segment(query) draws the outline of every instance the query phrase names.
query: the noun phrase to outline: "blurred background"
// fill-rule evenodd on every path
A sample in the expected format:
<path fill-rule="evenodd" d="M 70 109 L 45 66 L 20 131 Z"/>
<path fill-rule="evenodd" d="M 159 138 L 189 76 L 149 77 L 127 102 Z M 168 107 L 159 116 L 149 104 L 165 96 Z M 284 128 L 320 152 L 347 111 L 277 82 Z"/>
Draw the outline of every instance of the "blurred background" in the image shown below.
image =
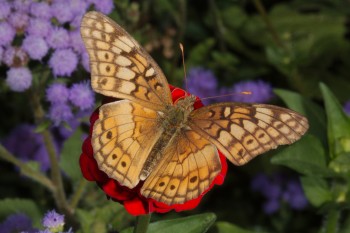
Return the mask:
<path fill-rule="evenodd" d="M 284 166 L 291 161 L 270 160 L 276 156 L 299 152 L 299 157 L 308 156 L 305 147 L 311 147 L 306 140 L 303 145 L 305 150 L 295 150 L 282 147 L 257 158 L 241 168 L 228 164 L 228 172 L 223 185 L 214 187 L 194 210 L 177 213 L 173 211 L 166 214 L 153 214 L 152 221 L 177 218 L 207 212 L 214 212 L 218 221 L 208 232 L 283 232 L 287 233 L 304 232 L 350 232 L 348 214 L 348 176 L 350 168 L 337 169 L 329 165 L 332 157 L 327 154 L 333 147 L 329 140 L 330 123 L 337 125 L 337 121 L 326 121 L 332 111 L 324 105 L 324 94 L 319 87 L 319 83 L 324 83 L 334 95 L 338 105 L 350 115 L 350 0 L 208 0 L 204 1 L 166 0 L 131 1 L 127 0 L 46 0 L 0 0 L 0 140 L 1 144 L 0 179 L 0 221 L 4 227 L 10 216 L 24 212 L 30 226 L 36 229 L 42 228 L 40 220 L 46 211 L 57 208 L 55 198 L 47 188 L 43 177 L 32 178 L 37 174 L 47 177 L 52 171 L 49 154 L 54 154 L 61 170 L 64 190 L 68 199 L 80 191 L 74 207 L 80 208 L 79 219 L 86 218 L 82 232 L 118 232 L 134 223 L 134 218 L 126 212 L 120 204 L 108 200 L 95 183 L 83 181 L 79 166 L 81 146 L 89 131 L 89 117 L 96 107 L 101 105 L 102 97 L 91 91 L 88 57 L 80 37 L 79 26 L 83 14 L 89 10 L 97 10 L 106 14 L 122 26 L 147 50 L 162 69 L 171 85 L 185 88 L 180 42 L 184 47 L 184 59 L 186 64 L 188 91 L 202 98 L 220 96 L 202 101 L 206 104 L 225 101 L 266 103 L 291 107 L 302 98 L 310 123 L 313 143 L 323 149 L 325 169 L 331 167 L 337 175 L 318 175 L 323 178 L 315 189 L 305 194 L 308 185 L 299 178 L 306 173 L 297 168 L 303 165 Z M 328 216 L 337 216 L 335 231 L 329 230 L 327 223 Z M 89 215 L 92 210 L 104 217 L 97 219 Z M 348 155 L 337 164 L 348 164 Z M 242 91 L 250 91 L 252 95 L 242 95 Z M 334 209 L 339 215 L 327 215 Z M 349 118 L 339 113 L 345 123 Z M 340 181 L 340 186 L 335 185 L 334 181 Z"/>

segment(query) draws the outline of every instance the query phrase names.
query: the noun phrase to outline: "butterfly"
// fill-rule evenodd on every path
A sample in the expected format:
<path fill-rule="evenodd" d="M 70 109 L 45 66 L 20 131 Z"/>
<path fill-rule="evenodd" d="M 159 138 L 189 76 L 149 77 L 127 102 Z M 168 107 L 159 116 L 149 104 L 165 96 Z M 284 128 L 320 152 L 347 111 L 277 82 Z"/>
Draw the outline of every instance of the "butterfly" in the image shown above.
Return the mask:
<path fill-rule="evenodd" d="M 94 11 L 84 14 L 81 25 L 81 34 L 90 59 L 91 85 L 95 92 L 122 100 L 102 105 L 99 110 L 99 118 L 93 126 L 92 141 L 94 156 L 100 170 L 123 185 L 131 189 L 143 182 L 140 192 L 143 196 L 169 205 L 182 203 L 198 197 L 207 189 L 221 170 L 221 165 L 218 150 L 234 165 L 243 165 L 258 155 L 275 148 L 279 145 L 290 144 L 299 139 L 308 129 L 308 120 L 295 111 L 276 106 L 264 104 L 249 104 L 230 102 L 213 104 L 194 110 L 193 105 L 197 98 L 192 95 L 184 97 L 173 103 L 167 80 L 161 69 L 147 52 L 119 25 L 103 14 Z"/>

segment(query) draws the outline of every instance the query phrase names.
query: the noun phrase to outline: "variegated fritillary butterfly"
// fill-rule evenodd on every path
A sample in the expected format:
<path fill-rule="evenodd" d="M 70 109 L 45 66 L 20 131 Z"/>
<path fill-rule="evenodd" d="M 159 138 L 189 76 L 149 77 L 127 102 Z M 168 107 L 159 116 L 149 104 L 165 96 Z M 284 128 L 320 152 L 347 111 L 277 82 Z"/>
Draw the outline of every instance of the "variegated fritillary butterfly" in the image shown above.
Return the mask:
<path fill-rule="evenodd" d="M 204 192 L 221 170 L 221 165 L 217 151 L 218 148 L 234 165 L 243 165 L 258 155 L 283 144 L 290 144 L 299 139 L 308 129 L 308 122 L 306 118 L 291 110 L 275 106 L 263 104 L 222 103 L 214 104 L 194 110 L 195 97 L 191 95 L 173 103 L 167 81 L 161 69 L 142 47 L 122 28 L 109 18 L 98 12 L 89 12 L 84 16 L 81 26 L 81 34 L 90 57 L 92 88 L 103 95 L 123 99 L 123 100 L 106 104 L 100 107 L 99 118 L 94 125 L 92 139 L 95 160 L 101 170 L 124 186 L 134 188 L 140 181 L 144 181 L 141 191 L 142 195 L 170 205 L 194 199 Z"/>

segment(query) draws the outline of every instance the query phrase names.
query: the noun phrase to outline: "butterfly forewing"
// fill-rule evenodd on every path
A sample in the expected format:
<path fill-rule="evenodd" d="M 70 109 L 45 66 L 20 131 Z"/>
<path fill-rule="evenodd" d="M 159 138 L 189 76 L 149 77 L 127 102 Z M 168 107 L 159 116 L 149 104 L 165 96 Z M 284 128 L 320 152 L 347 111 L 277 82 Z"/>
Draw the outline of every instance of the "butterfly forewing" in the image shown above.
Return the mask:
<path fill-rule="evenodd" d="M 100 13 L 91 11 L 87 13 L 83 18 L 81 26 L 81 34 L 90 58 L 91 78 L 92 87 L 95 91 L 107 96 L 131 100 L 150 108 L 157 110 L 163 110 L 165 105 L 172 104 L 171 96 L 166 78 L 159 67 L 142 47 L 123 29 L 108 17 Z"/>
<path fill-rule="evenodd" d="M 162 131 L 156 120 L 157 116 L 157 112 L 127 100 L 124 100 L 107 104 L 100 107 L 99 119 L 95 122 L 92 137 L 92 144 L 94 152 L 94 156 L 100 169 L 106 173 L 110 177 L 116 180 L 123 185 L 133 189 L 140 181 L 139 177 L 144 164 L 151 149 L 161 135 Z"/>
<path fill-rule="evenodd" d="M 160 201 L 169 205 L 179 203 L 183 203 L 189 200 L 196 198 L 206 190 L 207 190 L 213 180 L 221 171 L 221 165 L 217 150 L 212 144 L 193 130 L 183 129 L 181 132 L 166 149 L 164 153 L 164 158 L 159 165 L 155 168 L 151 174 L 146 180 L 141 190 L 142 195 Z"/>
<path fill-rule="evenodd" d="M 279 145 L 290 144 L 299 139 L 305 133 L 308 128 L 308 123 L 306 118 L 291 110 L 271 105 L 259 104 L 220 103 L 207 106 L 196 110 L 191 113 L 189 126 L 194 130 L 213 143 L 230 161 L 236 165 L 243 165 L 258 155 L 267 151 L 275 148 Z"/>

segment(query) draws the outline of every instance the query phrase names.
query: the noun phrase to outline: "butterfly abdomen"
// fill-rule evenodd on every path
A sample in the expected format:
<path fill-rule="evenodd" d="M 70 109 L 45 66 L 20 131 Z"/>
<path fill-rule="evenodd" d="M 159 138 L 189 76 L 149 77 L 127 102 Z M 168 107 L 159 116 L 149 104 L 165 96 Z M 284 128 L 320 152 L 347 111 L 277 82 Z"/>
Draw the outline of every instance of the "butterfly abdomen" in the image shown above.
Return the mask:
<path fill-rule="evenodd" d="M 164 156 L 164 152 L 167 146 L 171 144 L 173 139 L 176 138 L 179 133 L 186 124 L 188 114 L 185 113 L 183 108 L 179 106 L 169 106 L 164 114 L 159 116 L 158 121 L 160 126 L 163 130 L 163 133 L 156 143 L 153 147 L 144 165 L 140 175 L 140 180 L 144 180 L 148 177 L 152 170 L 163 157 Z"/>
<path fill-rule="evenodd" d="M 140 175 L 140 180 L 145 180 L 149 175 L 153 169 L 162 158 L 164 154 L 164 151 L 167 146 L 176 133 L 177 129 L 175 128 L 171 128 L 169 129 L 165 129 L 162 135 L 156 143 L 152 149 L 144 165 Z"/>

